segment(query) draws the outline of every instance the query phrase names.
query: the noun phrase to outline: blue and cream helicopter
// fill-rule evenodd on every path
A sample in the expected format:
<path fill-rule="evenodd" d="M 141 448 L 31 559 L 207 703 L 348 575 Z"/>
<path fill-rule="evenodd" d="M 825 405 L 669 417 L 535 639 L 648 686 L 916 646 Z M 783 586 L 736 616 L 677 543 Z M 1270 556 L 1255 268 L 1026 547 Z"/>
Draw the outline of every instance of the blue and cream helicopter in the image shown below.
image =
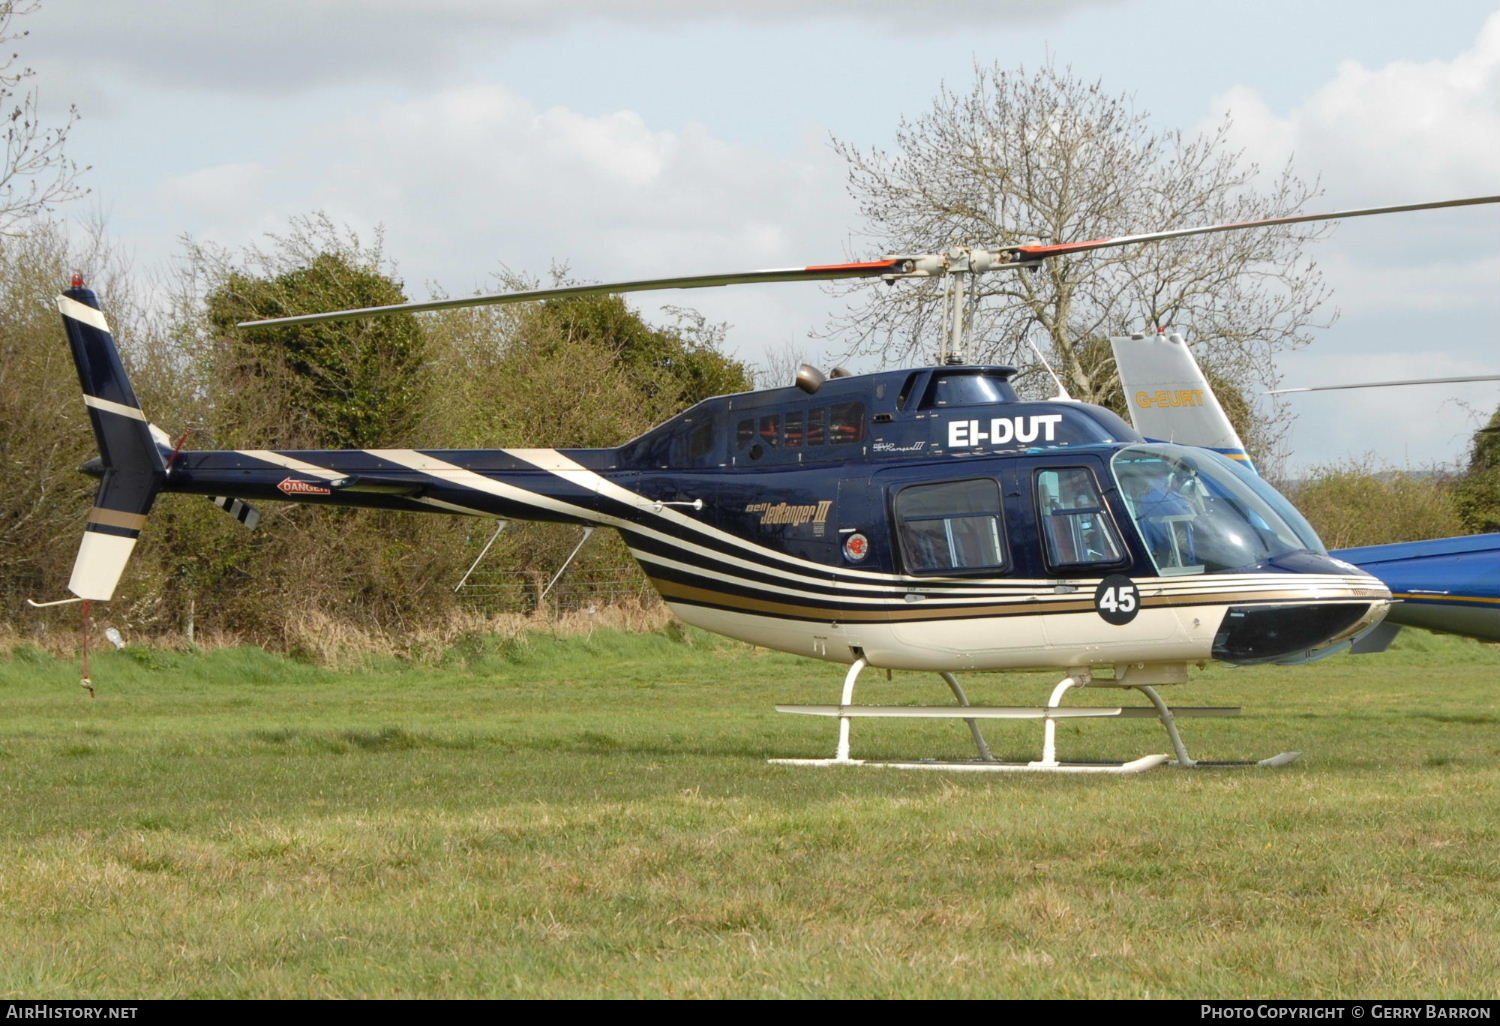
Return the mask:
<path fill-rule="evenodd" d="M 1295 663 L 1337 650 L 1381 622 L 1392 598 L 1378 579 L 1328 555 L 1314 531 L 1289 503 L 1238 460 L 1204 448 L 1149 440 L 1109 410 L 1069 400 L 1032 402 L 1017 397 L 1008 367 L 956 365 L 827 377 L 804 365 L 794 386 L 709 398 L 620 447 L 603 449 L 232 451 L 179 450 L 145 418 L 96 297 L 78 278 L 58 299 L 101 456 L 87 468 L 102 479 L 68 588 L 85 603 L 109 600 L 159 493 L 204 494 L 248 524 L 258 517 L 249 501 L 272 500 L 614 527 L 674 614 L 690 624 L 762 646 L 848 665 L 839 705 L 779 708 L 840 718 L 838 753 L 819 764 L 850 764 L 850 719 L 862 716 L 946 717 L 967 720 L 979 752 L 976 761 L 884 763 L 909 767 L 1134 772 L 1169 761 L 1165 754 L 1110 766 L 1065 764 L 1056 759 L 1055 722 L 1072 717 L 1151 716 L 1165 724 L 1179 765 L 1193 765 L 1174 724 L 1179 715 L 1226 715 L 1228 709 L 1169 709 L 1154 687 L 1184 681 L 1191 663 Z M 961 275 L 1034 267 L 1053 256 L 1223 231 L 1500 200 L 1487 198 L 1294 216 L 1063 244 L 965 248 L 865 262 L 559 288 L 281 318 L 242 328 L 604 293 L 843 278 L 947 278 L 954 341 L 961 339 Z M 1066 674 L 1043 707 L 973 707 L 954 673 L 1022 669 L 1056 669 Z M 856 680 L 867 667 L 936 672 L 957 697 L 955 706 L 858 706 L 852 701 Z M 1027 764 L 994 760 L 977 724 L 983 719 L 1044 720 L 1043 757 Z M 1066 691 L 1089 686 L 1140 690 L 1150 707 L 1065 707 Z"/>

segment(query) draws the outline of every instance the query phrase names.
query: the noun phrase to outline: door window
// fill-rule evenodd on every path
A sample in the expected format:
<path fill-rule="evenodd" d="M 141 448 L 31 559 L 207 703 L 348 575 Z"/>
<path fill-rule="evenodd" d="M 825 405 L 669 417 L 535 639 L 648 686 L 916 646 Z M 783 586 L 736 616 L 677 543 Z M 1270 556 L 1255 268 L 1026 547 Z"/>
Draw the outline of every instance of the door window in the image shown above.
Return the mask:
<path fill-rule="evenodd" d="M 1004 569 L 1008 563 L 999 485 L 992 479 L 971 480 L 912 486 L 900 490 L 895 499 L 895 513 L 898 535 L 906 566 L 911 573 L 939 573 Z"/>
<path fill-rule="evenodd" d="M 1124 550 L 1112 517 L 1106 507 L 1092 472 L 1085 467 L 1041 470 L 1035 475 L 1037 506 L 1046 561 L 1049 568 L 1084 567 L 1118 564 L 1124 562 Z"/>

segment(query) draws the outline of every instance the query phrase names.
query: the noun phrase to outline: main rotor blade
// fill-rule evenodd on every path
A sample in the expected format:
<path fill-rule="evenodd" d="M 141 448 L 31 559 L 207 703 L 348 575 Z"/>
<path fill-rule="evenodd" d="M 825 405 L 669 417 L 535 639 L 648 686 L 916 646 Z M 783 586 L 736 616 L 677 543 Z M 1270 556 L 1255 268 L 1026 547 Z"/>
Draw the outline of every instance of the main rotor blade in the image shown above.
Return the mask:
<path fill-rule="evenodd" d="M 1023 261 L 1035 261 L 1054 256 L 1168 239 L 1259 227 L 1320 221 L 1421 210 L 1493 203 L 1500 203 L 1500 196 L 1479 197 L 1414 204 L 1357 209 L 1326 213 L 1283 216 L 1250 221 L 1171 230 L 1072 243 L 1007 247 Z"/>
<path fill-rule="evenodd" d="M 886 258 L 879 261 L 727 273 L 560 287 L 381 306 L 242 322 L 237 327 L 247 328 L 314 323 L 333 320 L 363 318 L 399 313 L 412 313 L 444 309 L 516 303 L 558 298 L 671 289 L 689 289 L 741 284 L 796 281 L 816 281 L 901 274 L 908 268 L 906 258 Z"/>
<path fill-rule="evenodd" d="M 1251 228 L 1500 202 L 1500 195 L 1280 217 L 1051 245 L 1005 245 L 983 250 L 961 247 L 947 253 L 889 256 L 875 261 L 665 278 L 531 290 L 298 315 L 239 323 L 241 328 L 304 324 L 446 309 L 525 302 L 557 298 L 671 289 L 689 289 L 741 284 L 881 277 L 925 277 L 1027 266 L 1054 256 L 1183 237 Z"/>
<path fill-rule="evenodd" d="M 1461 383 L 1495 381 L 1500 381 L 1500 375 L 1465 376 L 1419 379 L 1411 379 L 1352 384 L 1297 387 L 1267 391 L 1267 395 L 1276 395 L 1316 391 L 1373 388 L 1445 383 Z"/>

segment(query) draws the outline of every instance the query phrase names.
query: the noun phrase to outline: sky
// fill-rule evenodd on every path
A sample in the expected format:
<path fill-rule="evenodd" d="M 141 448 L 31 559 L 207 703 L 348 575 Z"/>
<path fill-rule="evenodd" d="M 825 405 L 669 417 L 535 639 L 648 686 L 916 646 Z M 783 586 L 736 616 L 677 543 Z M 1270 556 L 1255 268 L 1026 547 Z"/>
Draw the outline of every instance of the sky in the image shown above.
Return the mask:
<path fill-rule="evenodd" d="M 557 264 L 579 279 L 605 281 L 825 263 L 880 256 L 866 245 L 833 138 L 867 149 L 890 146 L 901 119 L 922 116 L 941 86 L 966 90 L 976 65 L 1035 68 L 1049 62 L 1132 98 L 1156 129 L 1200 130 L 1232 115 L 1234 142 L 1267 168 L 1286 163 L 1324 189 L 1310 209 L 1334 210 L 1500 193 L 1500 10 L 1493 1 L 1447 0 L 1423 6 L 1384 0 L 927 0 L 923 4 L 846 0 L 274 0 L 230 5 L 178 0 L 48 1 L 17 23 L 31 34 L 16 47 L 34 70 L 44 114 L 57 122 L 71 104 L 82 113 L 67 144 L 91 194 L 61 214 L 103 218 L 107 232 L 138 269 L 168 271 L 181 257 L 183 236 L 238 250 L 316 210 L 368 238 L 379 232 L 411 299 L 492 289 L 502 269 L 542 278 Z M 1347 221 L 1310 251 L 1332 284 L 1339 320 L 1279 364 L 1283 387 L 1500 372 L 1500 205 Z M 1288 469 L 1355 460 L 1418 468 L 1462 460 L 1472 430 L 1500 404 L 1500 383 L 1308 394 L 1289 401 Z M 840 302 L 814 284 L 661 293 L 633 301 L 653 320 L 661 302 L 692 307 L 729 326 L 728 351 L 753 364 L 793 352 L 824 364 L 835 346 L 816 336 Z"/>

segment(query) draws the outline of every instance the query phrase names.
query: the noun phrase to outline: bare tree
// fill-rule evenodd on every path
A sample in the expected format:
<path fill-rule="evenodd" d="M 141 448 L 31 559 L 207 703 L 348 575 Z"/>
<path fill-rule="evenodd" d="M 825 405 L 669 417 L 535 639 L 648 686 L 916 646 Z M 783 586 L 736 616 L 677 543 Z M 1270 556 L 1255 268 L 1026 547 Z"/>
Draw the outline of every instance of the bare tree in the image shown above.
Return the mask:
<path fill-rule="evenodd" d="M 16 235 L 16 226 L 64 201 L 81 196 L 87 191 L 76 183 L 82 170 L 64 154 L 64 143 L 79 114 L 71 105 L 61 127 L 44 127 L 39 109 L 37 89 L 30 82 L 36 72 L 20 62 L 20 52 L 11 49 L 30 33 L 16 28 L 14 21 L 38 9 L 38 0 L 0 0 L 0 91 L 0 108 L 5 120 L 6 154 L 0 169 L 0 237 Z"/>
<path fill-rule="evenodd" d="M 1228 147 L 1229 120 L 1199 138 L 1152 130 L 1128 98 L 1049 66 L 1031 74 L 994 67 L 977 67 L 974 84 L 965 95 L 942 89 L 928 114 L 901 122 L 892 153 L 834 141 L 849 166 L 849 186 L 866 220 L 865 232 L 884 253 L 931 252 L 962 244 L 1058 243 L 1293 213 L 1319 190 L 1289 172 L 1265 176 L 1252 160 Z M 1274 354 L 1310 342 L 1309 329 L 1317 326 L 1329 291 L 1302 246 L 1325 228 L 1293 225 L 1053 258 L 1035 271 L 1003 271 L 975 277 L 970 359 L 1019 365 L 1023 387 L 1047 388 L 1025 336 L 1042 349 L 1074 397 L 1121 408 L 1120 386 L 1106 340 L 1110 335 L 1166 327 L 1183 331 L 1212 378 L 1243 390 L 1252 382 L 1275 381 Z M 902 282 L 891 288 L 866 289 L 864 303 L 831 326 L 853 354 L 874 354 L 887 360 L 927 358 L 942 339 L 942 294 L 937 283 Z"/>

